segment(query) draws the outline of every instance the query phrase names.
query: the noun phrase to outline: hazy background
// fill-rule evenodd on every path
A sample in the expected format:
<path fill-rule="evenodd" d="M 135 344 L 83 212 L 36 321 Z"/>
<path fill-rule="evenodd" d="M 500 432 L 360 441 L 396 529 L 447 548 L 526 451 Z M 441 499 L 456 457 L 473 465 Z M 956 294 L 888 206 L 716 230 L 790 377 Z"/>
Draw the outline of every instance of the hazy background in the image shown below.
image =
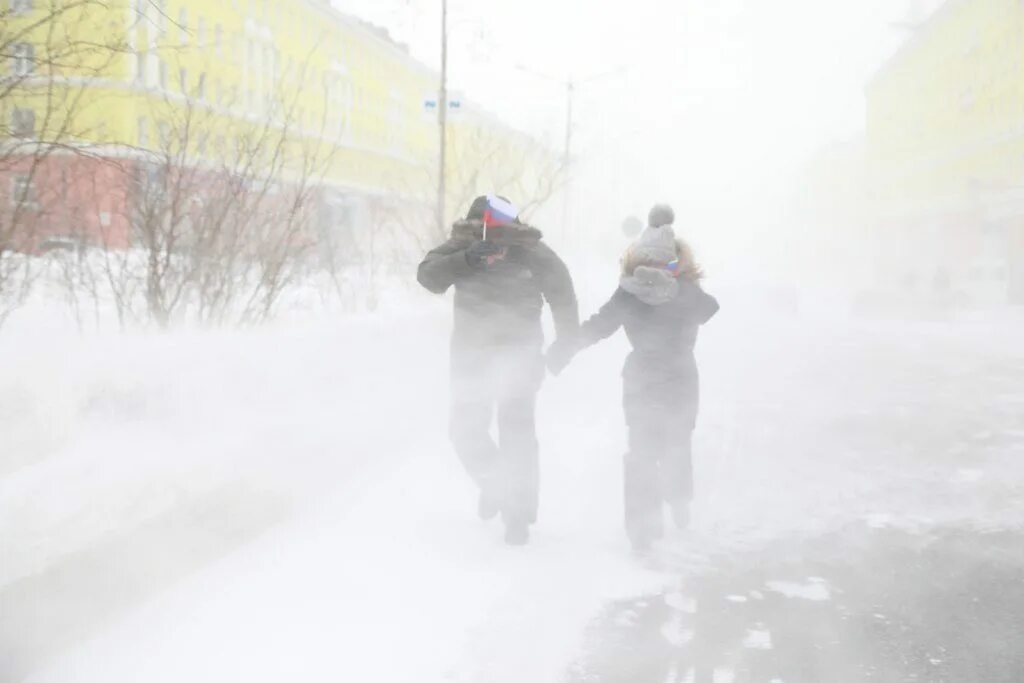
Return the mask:
<path fill-rule="evenodd" d="M 504 546 L 500 525 L 477 520 L 477 497 L 448 441 L 452 300 L 419 287 L 415 265 L 447 232 L 433 220 L 436 125 L 405 105 L 418 185 L 391 186 L 379 160 L 402 161 L 387 114 L 394 87 L 407 106 L 434 76 L 400 56 L 398 74 L 419 74 L 399 87 L 383 58 L 400 54 L 381 40 L 354 56 L 358 98 L 320 81 L 346 72 L 323 60 L 310 84 L 295 76 L 295 42 L 283 68 L 270 46 L 248 43 L 293 5 L 222 0 L 219 8 L 239 21 L 196 58 L 244 64 L 246 99 L 224 102 L 220 86 L 191 97 L 175 84 L 173 59 L 198 33 L 195 1 L 186 28 L 164 23 L 166 47 L 134 75 L 137 91 L 176 112 L 228 105 L 247 124 L 274 120 L 253 92 L 252 74 L 324 96 L 330 123 L 356 112 L 361 130 L 337 144 L 342 192 L 320 204 L 294 192 L 282 167 L 265 172 L 275 189 L 309 210 L 287 214 L 281 243 L 279 202 L 227 201 L 232 222 L 210 227 L 224 194 L 201 173 L 170 193 L 180 169 L 204 168 L 180 137 L 131 110 L 130 98 L 86 100 L 89 115 L 117 103 L 123 143 L 136 153 L 147 133 L 151 166 L 98 186 L 107 221 L 110 189 L 128 187 L 154 203 L 150 216 L 125 211 L 121 244 L 81 243 L 74 203 L 56 213 L 42 254 L 0 250 L 0 273 L 21 282 L 0 337 L 0 683 L 260 683 L 338 681 L 417 683 L 616 683 L 907 680 L 1018 683 L 1024 664 L 1024 322 L 1007 273 L 1024 263 L 1023 207 L 1014 192 L 973 193 L 974 175 L 998 188 L 1024 170 L 1024 152 L 990 141 L 1024 130 L 1024 89 L 1005 98 L 1002 124 L 955 100 L 995 69 L 992 92 L 1020 84 L 1024 11 L 1007 0 L 969 0 L 920 66 L 936 87 L 930 101 L 897 77 L 874 141 L 893 164 L 867 164 L 865 85 L 938 3 L 895 0 L 638 0 L 622 3 L 558 0 L 451 0 L 451 89 L 562 154 L 568 78 L 576 80 L 571 185 L 535 215 L 548 240 L 570 264 L 584 318 L 617 286 L 623 220 L 665 200 L 678 208 L 677 230 L 694 244 L 722 310 L 700 333 L 701 412 L 694 436 L 696 491 L 690 528 L 673 531 L 646 560 L 633 558 L 622 525 L 622 366 L 630 345 L 621 333 L 578 357 L 560 377 L 548 377 L 536 404 L 543 480 L 540 518 L 525 549 Z M 440 65 L 438 0 L 334 0 L 338 9 L 386 29 L 431 69 Z M 971 47 L 972 20 L 1002 28 L 1003 11 L 1018 24 L 980 35 L 1009 45 L 955 80 L 940 66 Z M 975 144 L 986 153 L 942 177 L 928 161 Z M 265 176 L 240 174 L 229 139 L 220 170 L 253 186 Z M 506 126 L 493 126 L 507 156 L 529 142 Z M 282 38 L 302 44 L 313 14 L 283 29 Z M 544 149 L 524 170 L 559 176 Z M 912 205 L 895 220 L 872 194 Z M 901 144 L 919 121 L 933 123 L 912 150 Z M 76 161 L 68 170 L 90 180 L 97 167 Z M 298 119 L 298 134 L 316 127 L 308 107 Z M 140 10 L 146 35 L 160 18 Z M 30 218 L 40 197 L 22 192 Z M 184 62 L 195 85 L 202 61 Z"/>
<path fill-rule="evenodd" d="M 581 79 L 575 103 L 573 222 L 584 246 L 602 241 L 620 245 L 617 228 L 624 216 L 641 213 L 654 201 L 671 201 L 684 213 L 683 231 L 698 241 L 715 274 L 739 277 L 765 265 L 765 248 L 776 258 L 781 235 L 795 230 L 789 210 L 801 188 L 799 174 L 815 154 L 831 144 L 864 135 L 865 85 L 873 73 L 910 33 L 896 25 L 914 13 L 921 17 L 936 4 L 869 0 L 849 2 L 727 0 L 715 2 L 641 0 L 600 6 L 575 0 L 494 0 L 484 3 L 454 0 L 450 6 L 451 40 L 450 70 L 453 87 L 512 123 L 540 136 L 561 152 L 565 125 L 565 87 L 551 79 Z M 428 64 L 439 65 L 440 2 L 420 0 L 334 0 L 337 6 L 383 24 Z"/>

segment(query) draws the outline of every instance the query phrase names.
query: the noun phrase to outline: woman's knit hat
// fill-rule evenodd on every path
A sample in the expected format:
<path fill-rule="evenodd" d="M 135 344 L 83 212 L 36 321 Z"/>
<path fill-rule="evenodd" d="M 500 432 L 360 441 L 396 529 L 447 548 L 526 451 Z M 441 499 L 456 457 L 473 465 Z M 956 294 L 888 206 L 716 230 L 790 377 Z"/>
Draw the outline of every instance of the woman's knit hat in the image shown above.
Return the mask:
<path fill-rule="evenodd" d="M 629 257 L 632 262 L 638 264 L 656 264 L 665 265 L 677 260 L 676 238 L 671 223 L 657 227 L 649 225 L 633 243 L 629 250 Z"/>
<path fill-rule="evenodd" d="M 670 205 L 666 204 L 658 204 L 653 207 L 649 213 L 648 222 L 648 226 L 655 227 L 670 226 L 674 224 L 675 220 L 675 216 L 674 211 Z"/>

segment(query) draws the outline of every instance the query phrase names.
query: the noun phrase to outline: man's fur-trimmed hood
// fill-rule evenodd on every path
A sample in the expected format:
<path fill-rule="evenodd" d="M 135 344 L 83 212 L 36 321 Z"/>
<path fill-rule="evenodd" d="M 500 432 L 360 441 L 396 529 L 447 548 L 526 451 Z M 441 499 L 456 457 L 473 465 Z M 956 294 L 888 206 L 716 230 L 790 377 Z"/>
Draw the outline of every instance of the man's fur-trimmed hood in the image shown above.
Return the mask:
<path fill-rule="evenodd" d="M 511 223 L 498 226 L 489 226 L 487 230 L 488 240 L 502 246 L 519 246 L 532 247 L 539 243 L 543 236 L 541 231 L 528 225 L 517 223 Z M 479 220 L 462 220 L 455 223 L 452 228 L 451 239 L 468 244 L 483 239 L 483 222 Z"/>

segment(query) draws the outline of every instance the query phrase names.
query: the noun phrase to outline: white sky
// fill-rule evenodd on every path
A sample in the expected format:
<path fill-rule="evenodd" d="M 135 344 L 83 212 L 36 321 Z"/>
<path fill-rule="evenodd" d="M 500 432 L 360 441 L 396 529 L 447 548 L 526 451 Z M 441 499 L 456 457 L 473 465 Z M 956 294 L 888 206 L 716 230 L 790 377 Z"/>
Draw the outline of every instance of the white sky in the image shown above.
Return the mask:
<path fill-rule="evenodd" d="M 545 137 L 560 150 L 565 118 L 563 89 L 555 83 L 518 71 L 517 65 L 557 77 L 584 77 L 627 66 L 628 72 L 581 87 L 576 106 L 576 149 L 579 166 L 577 196 L 579 220 L 591 222 L 608 215 L 613 226 L 655 200 L 673 201 L 702 223 L 730 213 L 730 234 L 738 236 L 736 224 L 757 219 L 763 228 L 783 219 L 783 206 L 796 189 L 792 178 L 813 154 L 831 142 L 851 138 L 864 128 L 864 87 L 869 77 L 906 35 L 890 25 L 908 14 L 908 0 L 632 0 L 628 3 L 592 0 L 449 0 L 452 35 L 451 73 L 453 85 L 512 123 Z M 438 63 L 439 0 L 333 0 L 342 9 L 389 27 L 397 38 L 410 44 L 415 55 L 432 66 Z"/>

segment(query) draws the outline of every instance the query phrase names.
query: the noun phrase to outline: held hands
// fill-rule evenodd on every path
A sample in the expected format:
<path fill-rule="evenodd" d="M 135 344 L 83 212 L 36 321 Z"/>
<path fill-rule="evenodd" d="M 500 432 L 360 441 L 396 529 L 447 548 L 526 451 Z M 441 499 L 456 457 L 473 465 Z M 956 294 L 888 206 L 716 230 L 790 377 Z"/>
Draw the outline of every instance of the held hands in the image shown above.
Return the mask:
<path fill-rule="evenodd" d="M 465 252 L 466 261 L 471 266 L 475 268 L 493 265 L 496 261 L 504 259 L 505 255 L 504 248 L 492 242 L 482 241 L 476 241 Z"/>
<path fill-rule="evenodd" d="M 572 348 L 567 344 L 560 340 L 552 344 L 545 356 L 545 362 L 548 369 L 551 374 L 557 376 L 568 366 L 574 355 Z"/>

